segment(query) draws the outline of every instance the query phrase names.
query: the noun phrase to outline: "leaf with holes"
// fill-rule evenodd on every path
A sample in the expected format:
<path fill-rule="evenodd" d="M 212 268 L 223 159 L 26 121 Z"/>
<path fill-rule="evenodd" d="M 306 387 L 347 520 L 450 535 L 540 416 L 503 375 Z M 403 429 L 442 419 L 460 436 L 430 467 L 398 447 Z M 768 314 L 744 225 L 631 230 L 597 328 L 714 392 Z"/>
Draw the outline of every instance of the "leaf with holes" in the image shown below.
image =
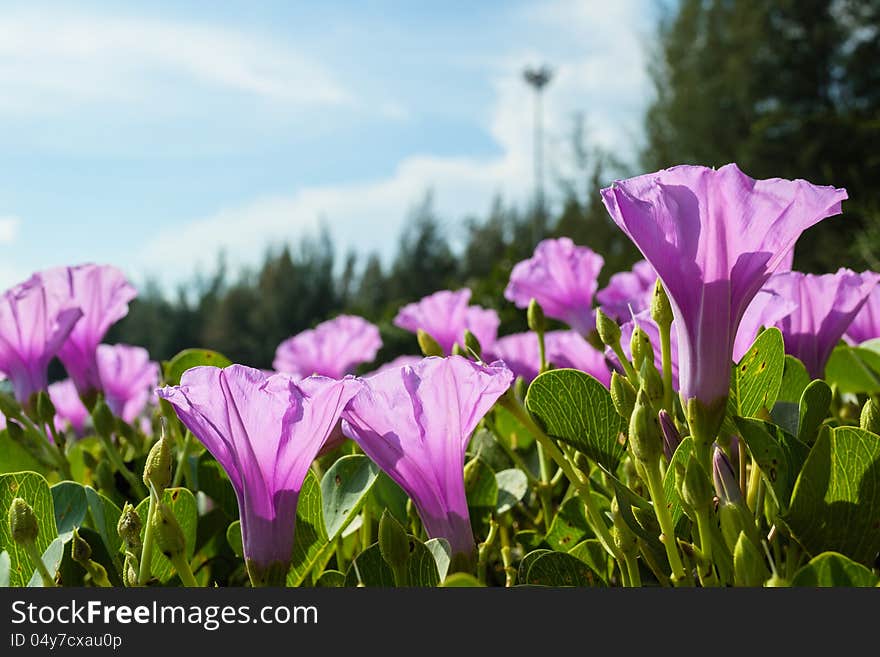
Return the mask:
<path fill-rule="evenodd" d="M 598 380 L 583 372 L 572 369 L 560 369 L 546 372 L 538 376 L 529 387 L 525 403 L 527 408 L 544 427 L 548 434 L 569 444 L 601 464 L 611 472 L 615 472 L 625 451 L 625 439 L 626 423 L 614 408 L 609 391 Z"/>
<path fill-rule="evenodd" d="M 799 542 L 812 554 L 828 551 L 835 551 L 866 565 L 872 565 L 880 549 L 880 438 L 870 432 L 853 427 L 840 427 L 820 434 L 808 456 L 795 485 L 789 509 L 783 520 Z"/>
<path fill-rule="evenodd" d="M 379 474 L 379 468 L 366 456 L 357 454 L 342 457 L 331 466 L 324 475 L 321 482 L 323 513 L 326 533 L 330 541 L 334 540 L 351 521 L 362 507 Z"/>
<path fill-rule="evenodd" d="M 777 400 L 783 379 L 785 355 L 782 333 L 776 328 L 770 328 L 761 332 L 750 348 L 735 366 L 735 374 L 732 378 L 731 400 L 735 416 L 755 417 L 764 407 L 769 411 Z"/>
<path fill-rule="evenodd" d="M 816 556 L 796 573 L 791 582 L 791 587 L 875 587 L 878 583 L 878 578 L 871 570 L 839 553 L 833 552 L 825 552 Z"/>
<path fill-rule="evenodd" d="M 186 547 L 185 556 L 186 560 L 192 560 L 196 541 L 196 534 L 198 519 L 198 511 L 196 499 L 191 491 L 185 488 L 169 488 L 164 491 L 162 500 L 171 510 L 178 522 L 183 532 Z M 175 575 L 176 571 L 170 560 L 154 545 L 150 566 L 152 575 L 164 584 Z M 146 530 L 149 501 L 148 497 L 139 503 L 136 510 L 143 524 L 142 539 Z"/>
<path fill-rule="evenodd" d="M 35 543 L 37 549 L 42 555 L 58 535 L 51 492 L 47 482 L 43 476 L 35 472 L 21 472 L 0 475 L 0 509 L 3 513 L 0 517 L 0 552 L 7 550 L 10 557 L 10 586 L 19 587 L 27 585 L 35 568 L 24 549 L 12 540 L 7 519 L 8 510 L 14 498 L 21 497 L 31 506 L 35 514 L 38 526 L 38 533 Z"/>

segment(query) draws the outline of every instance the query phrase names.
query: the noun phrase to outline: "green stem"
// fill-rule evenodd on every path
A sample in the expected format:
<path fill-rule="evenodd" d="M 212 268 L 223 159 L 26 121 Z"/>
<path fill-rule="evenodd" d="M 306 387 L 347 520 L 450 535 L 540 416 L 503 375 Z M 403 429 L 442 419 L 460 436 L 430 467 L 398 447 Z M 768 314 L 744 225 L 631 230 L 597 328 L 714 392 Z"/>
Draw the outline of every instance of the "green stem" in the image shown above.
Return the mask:
<path fill-rule="evenodd" d="M 663 402 L 663 406 L 670 415 L 674 416 L 672 375 L 671 356 L 671 325 L 667 325 L 659 326 L 661 345 L 662 378 L 664 387 Z"/>
<path fill-rule="evenodd" d="M 181 580 L 185 587 L 193 587 L 197 588 L 200 586 L 195 578 L 189 563 L 185 557 L 184 553 L 180 552 L 170 557 L 171 560 Z"/>
<path fill-rule="evenodd" d="M 643 469 L 656 516 L 662 532 L 660 538 L 665 548 L 671 569 L 671 580 L 676 587 L 682 584 L 686 576 L 678 550 L 672 520 L 665 499 L 665 495 L 659 470 L 659 463 L 655 461 L 654 463 L 645 463 Z"/>
<path fill-rule="evenodd" d="M 53 576 L 49 572 L 43 560 L 41 555 L 33 541 L 23 543 L 24 549 L 41 578 L 43 587 L 55 587 L 57 586 Z"/>
<path fill-rule="evenodd" d="M 760 469 L 753 460 L 747 488 L 746 501 L 749 508 L 753 511 L 755 511 L 757 507 L 757 497 L 759 485 L 761 478 Z"/>
<path fill-rule="evenodd" d="M 630 361 L 626 357 L 619 342 L 611 345 L 611 347 L 624 369 L 627 378 L 637 391 L 639 387 L 639 379 L 637 374 Z"/>
<path fill-rule="evenodd" d="M 143 587 L 151 577 L 151 562 L 153 543 L 153 518 L 155 511 L 155 507 L 158 500 L 151 490 L 149 497 L 149 503 L 144 538 L 142 547 L 138 579 L 138 583 Z"/>
<path fill-rule="evenodd" d="M 361 548 L 362 551 L 366 551 L 371 545 L 372 533 L 372 528 L 371 517 L 368 509 L 365 507 L 362 512 L 362 522 L 360 530 Z"/>
<path fill-rule="evenodd" d="M 515 584 L 517 572 L 513 565 L 512 550 L 506 525 L 502 519 L 499 526 L 501 545 L 501 555 L 505 576 L 505 587 L 511 587 Z"/>
<path fill-rule="evenodd" d="M 629 582 L 629 586 L 636 588 L 641 587 L 641 581 L 637 557 L 637 552 L 625 552 L 624 554 L 626 566 L 626 570 Z"/>
<path fill-rule="evenodd" d="M 713 587 L 718 586 L 718 579 L 714 570 L 712 555 L 712 537 L 709 523 L 711 522 L 708 510 L 705 509 L 701 510 L 695 510 L 700 544 L 700 552 L 702 556 L 698 565 L 698 572 L 701 582 L 704 587 Z"/>
<path fill-rule="evenodd" d="M 546 357 L 545 338 L 543 330 L 536 332 L 539 344 L 539 348 L 540 366 L 539 374 L 546 372 L 548 368 L 547 363 Z"/>
<path fill-rule="evenodd" d="M 532 433 L 535 438 L 546 450 L 547 455 L 556 463 L 577 491 L 587 511 L 588 521 L 596 536 L 604 548 L 620 565 L 624 563 L 623 555 L 617 547 L 604 520 L 602 515 L 592 497 L 590 488 L 587 479 L 579 475 L 565 456 L 555 443 L 532 419 L 526 410 L 509 391 L 499 401 Z"/>
<path fill-rule="evenodd" d="M 98 433 L 98 437 L 107 455 L 115 469 L 124 477 L 134 491 L 141 499 L 147 496 L 148 492 L 142 481 L 133 473 L 127 467 L 109 437 Z"/>
<path fill-rule="evenodd" d="M 478 579 L 485 584 L 486 580 L 487 565 L 488 555 L 495 541 L 498 531 L 498 524 L 494 519 L 490 521 L 490 528 L 486 540 L 480 546 L 478 552 L 477 575 Z"/>
<path fill-rule="evenodd" d="M 179 487 L 182 481 L 186 467 L 186 463 L 187 455 L 193 439 L 193 434 L 187 430 L 180 451 L 176 468 L 172 482 L 172 487 Z"/>

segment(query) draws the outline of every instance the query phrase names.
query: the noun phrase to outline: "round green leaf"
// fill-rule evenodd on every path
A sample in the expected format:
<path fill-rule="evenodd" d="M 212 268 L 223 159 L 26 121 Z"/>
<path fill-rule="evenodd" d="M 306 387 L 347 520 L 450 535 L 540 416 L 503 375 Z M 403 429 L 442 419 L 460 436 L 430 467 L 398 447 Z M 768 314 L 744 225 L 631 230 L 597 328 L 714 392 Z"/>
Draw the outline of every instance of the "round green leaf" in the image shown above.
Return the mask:
<path fill-rule="evenodd" d="M 506 512 L 515 506 L 525 496 L 528 491 L 528 479 L 525 474 L 521 470 L 514 468 L 499 471 L 495 474 L 498 492 L 497 496 L 496 513 L 500 515 Z"/>
<path fill-rule="evenodd" d="M 212 366 L 224 368 L 232 364 L 230 360 L 220 353 L 205 349 L 185 349 L 177 354 L 169 361 L 163 363 L 164 382 L 168 385 L 179 385 L 183 373 L 187 370 L 197 366 Z"/>
<path fill-rule="evenodd" d="M 340 457 L 325 473 L 321 482 L 321 490 L 325 528 L 327 535 L 331 541 L 343 531 L 346 526 L 356 515 L 363 505 L 372 487 L 376 481 L 380 470 L 367 456 L 357 454 Z"/>
<path fill-rule="evenodd" d="M 229 545 L 235 555 L 240 558 L 243 558 L 243 544 L 240 521 L 236 520 L 228 526 L 226 533 L 226 538 Z"/>
<path fill-rule="evenodd" d="M 63 481 L 51 486 L 56 523 L 59 534 L 65 542 L 72 536 L 73 529 L 82 525 L 88 510 L 88 503 L 84 487 L 73 481 Z"/>
<path fill-rule="evenodd" d="M 530 585 L 560 587 L 593 587 L 602 585 L 602 579 L 585 563 L 579 559 L 569 554 L 560 552 L 549 552 L 541 555 L 530 564 L 526 577 L 521 583 Z"/>
<path fill-rule="evenodd" d="M 864 566 L 853 561 L 841 554 L 833 552 L 825 552 L 816 556 L 796 573 L 790 585 L 794 587 L 873 587 L 878 585 L 878 577 L 869 569 Z"/>

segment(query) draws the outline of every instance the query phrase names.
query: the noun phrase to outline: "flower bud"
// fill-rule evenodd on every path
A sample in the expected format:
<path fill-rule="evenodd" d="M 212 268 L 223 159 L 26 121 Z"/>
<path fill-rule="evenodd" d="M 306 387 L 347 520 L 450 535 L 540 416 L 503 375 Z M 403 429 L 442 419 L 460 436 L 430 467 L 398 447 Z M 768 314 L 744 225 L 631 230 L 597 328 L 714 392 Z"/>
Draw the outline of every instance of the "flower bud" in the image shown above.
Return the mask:
<path fill-rule="evenodd" d="M 738 478 L 732 464 L 723 450 L 716 446 L 714 449 L 713 460 L 713 480 L 716 494 L 722 502 L 736 504 L 742 506 L 744 502 L 739 484 Z"/>
<path fill-rule="evenodd" d="M 21 408 L 13 396 L 4 392 L 0 392 L 0 412 L 7 418 L 17 418 L 21 416 Z"/>
<path fill-rule="evenodd" d="M 642 363 L 639 373 L 639 379 L 640 387 L 645 390 L 651 403 L 655 404 L 663 399 L 664 391 L 664 386 L 661 375 L 657 370 L 652 360 L 645 359 Z"/>
<path fill-rule="evenodd" d="M 15 442 L 20 443 L 24 440 L 25 436 L 24 430 L 20 424 L 11 420 L 7 420 L 7 431 L 11 440 Z"/>
<path fill-rule="evenodd" d="M 152 447 L 147 457 L 143 473 L 143 481 L 146 486 L 152 485 L 159 496 L 172 481 L 172 459 L 170 441 L 166 431 L 162 431 L 160 438 Z"/>
<path fill-rule="evenodd" d="M 8 521 L 10 533 L 14 542 L 18 544 L 26 544 L 33 543 L 37 538 L 39 531 L 38 523 L 34 512 L 31 506 L 23 498 L 17 497 L 13 499 L 8 512 Z"/>
<path fill-rule="evenodd" d="M 98 434 L 102 436 L 108 437 L 115 433 L 116 421 L 108 405 L 103 400 L 99 400 L 95 405 L 92 415 L 93 424 Z"/>
<path fill-rule="evenodd" d="M 186 547 L 184 534 L 176 518 L 168 505 L 161 501 L 154 506 L 153 521 L 153 533 L 155 542 L 161 553 L 171 560 L 183 555 Z"/>
<path fill-rule="evenodd" d="M 743 531 L 738 536 L 733 552 L 734 560 L 734 586 L 761 587 L 771 574 L 761 553 Z"/>
<path fill-rule="evenodd" d="M 131 503 L 126 503 L 123 509 L 117 524 L 117 532 L 120 537 L 126 544 L 129 548 L 138 548 L 141 544 L 141 538 L 142 522 L 140 517 Z"/>
<path fill-rule="evenodd" d="M 659 327 L 666 327 L 670 326 L 673 320 L 673 316 L 671 304 L 663 286 L 659 278 L 658 278 L 655 285 L 651 303 L 651 317 Z"/>
<path fill-rule="evenodd" d="M 874 398 L 869 397 L 862 409 L 860 417 L 860 427 L 875 434 L 880 434 L 880 408 Z"/>
<path fill-rule="evenodd" d="M 617 548 L 625 554 L 634 553 L 638 551 L 638 538 L 626 522 L 620 512 L 618 495 L 611 500 L 611 513 L 613 521 L 613 535 Z"/>
<path fill-rule="evenodd" d="M 126 587 L 135 587 L 139 586 L 138 577 L 139 566 L 137 557 L 130 552 L 127 552 L 125 558 L 123 569 L 123 582 Z"/>
<path fill-rule="evenodd" d="M 418 329 L 417 334 L 418 343 L 424 356 L 428 357 L 433 356 L 438 356 L 442 357 L 444 354 L 442 349 L 437 341 L 432 336 L 422 329 Z"/>
<path fill-rule="evenodd" d="M 73 560 L 81 565 L 86 566 L 91 559 L 92 554 L 92 550 L 88 542 L 79 535 L 78 529 L 74 528 L 71 544 L 71 556 Z"/>
<path fill-rule="evenodd" d="M 625 377 L 620 375 L 616 372 L 612 372 L 610 391 L 611 397 L 616 411 L 624 419 L 629 420 L 632 414 L 636 398 L 636 392 L 633 386 Z"/>
<path fill-rule="evenodd" d="M 662 448 L 662 440 L 658 419 L 644 390 L 639 390 L 629 425 L 629 441 L 633 456 L 639 461 L 646 463 L 652 463 L 659 459 Z"/>
<path fill-rule="evenodd" d="M 461 346 L 458 342 L 455 342 L 452 347 L 451 351 L 451 355 L 455 356 L 459 356 L 467 358 L 468 354 L 465 349 L 465 348 Z"/>
<path fill-rule="evenodd" d="M 36 408 L 37 416 L 41 422 L 46 424 L 49 423 L 54 422 L 56 411 L 55 407 L 48 393 L 44 390 L 40 390 L 37 395 Z"/>
<path fill-rule="evenodd" d="M 659 421 L 663 437 L 663 445 L 664 453 L 668 461 L 671 461 L 676 450 L 681 442 L 681 435 L 671 415 L 665 409 L 661 409 L 658 414 Z"/>
<path fill-rule="evenodd" d="M 708 474 L 692 453 L 688 460 L 680 493 L 682 500 L 693 509 L 697 510 L 710 508 L 713 501 L 713 496 Z"/>
<path fill-rule="evenodd" d="M 543 334 L 546 330 L 546 322 L 544 313 L 542 308 L 536 299 L 532 298 L 528 306 L 527 315 L 528 328 L 532 331 L 538 334 Z"/>
<path fill-rule="evenodd" d="M 726 545 L 732 551 L 734 550 L 739 534 L 747 531 L 747 523 L 752 521 L 747 512 L 741 506 L 728 502 L 722 501 L 718 507 L 718 514 L 721 531 Z"/>
<path fill-rule="evenodd" d="M 654 358 L 654 351 L 648 335 L 641 327 L 636 326 L 633 331 L 630 343 L 633 365 L 637 371 L 641 371 L 643 363 L 650 362 L 653 366 Z"/>
<path fill-rule="evenodd" d="M 611 347 L 619 346 L 621 335 L 621 330 L 617 322 L 598 309 L 596 312 L 596 326 L 600 339 L 604 345 Z"/>
<path fill-rule="evenodd" d="M 464 336 L 464 342 L 465 348 L 469 353 L 466 355 L 474 355 L 478 358 L 480 358 L 482 354 L 482 350 L 481 345 L 478 339 L 469 329 L 465 329 Z"/>
<path fill-rule="evenodd" d="M 378 531 L 378 541 L 381 555 L 388 565 L 395 571 L 406 566 L 410 556 L 409 538 L 404 528 L 386 508 L 380 520 Z"/>

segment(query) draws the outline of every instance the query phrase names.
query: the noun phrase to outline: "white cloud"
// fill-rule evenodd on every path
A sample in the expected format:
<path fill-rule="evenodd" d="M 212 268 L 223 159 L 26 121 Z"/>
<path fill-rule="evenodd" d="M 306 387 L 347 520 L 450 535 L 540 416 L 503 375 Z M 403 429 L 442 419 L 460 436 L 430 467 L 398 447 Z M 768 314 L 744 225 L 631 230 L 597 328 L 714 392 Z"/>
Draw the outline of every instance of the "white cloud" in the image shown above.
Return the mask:
<path fill-rule="evenodd" d="M 6 245 L 14 243 L 17 238 L 21 221 L 19 217 L 13 216 L 0 216 L 0 245 Z"/>
<path fill-rule="evenodd" d="M 86 16 L 81 14 L 0 12 L 0 111 L 24 113 L 51 113 L 84 104 L 111 103 L 148 103 L 153 113 L 160 113 L 176 103 L 186 106 L 186 88 L 197 85 L 259 97 L 294 106 L 302 105 L 333 106 L 352 102 L 348 93 L 327 69 L 294 49 L 225 28 L 159 20 Z M 188 84 L 178 84 L 182 77 Z"/>
<path fill-rule="evenodd" d="M 562 157 L 574 112 L 585 111 L 593 141 L 631 157 L 647 87 L 643 51 L 637 26 L 643 23 L 643 3 L 633 0 L 618 3 L 593 3 L 559 2 L 530 9 L 520 18 L 537 32 L 543 31 L 553 53 L 534 48 L 509 54 L 486 64 L 495 98 L 484 125 L 498 146 L 498 155 L 486 158 L 421 155 L 407 157 L 384 179 L 302 188 L 286 196 L 261 199 L 161 231 L 136 257 L 136 274 L 158 275 L 165 282 L 178 281 L 199 267 L 212 267 L 217 251 L 223 248 L 232 263 L 257 263 L 268 244 L 295 239 L 315 229 L 321 219 L 329 227 L 338 247 L 391 254 L 409 209 L 430 189 L 434 192 L 435 207 L 439 216 L 456 221 L 469 213 L 484 213 L 497 193 L 510 202 L 522 203 L 530 198 L 532 187 L 532 94 L 520 76 L 524 66 L 550 60 L 556 74 L 545 94 L 548 172 Z M 195 244 L 202 259 L 192 260 Z M 553 40 L 557 39 L 571 42 L 564 48 Z"/>

